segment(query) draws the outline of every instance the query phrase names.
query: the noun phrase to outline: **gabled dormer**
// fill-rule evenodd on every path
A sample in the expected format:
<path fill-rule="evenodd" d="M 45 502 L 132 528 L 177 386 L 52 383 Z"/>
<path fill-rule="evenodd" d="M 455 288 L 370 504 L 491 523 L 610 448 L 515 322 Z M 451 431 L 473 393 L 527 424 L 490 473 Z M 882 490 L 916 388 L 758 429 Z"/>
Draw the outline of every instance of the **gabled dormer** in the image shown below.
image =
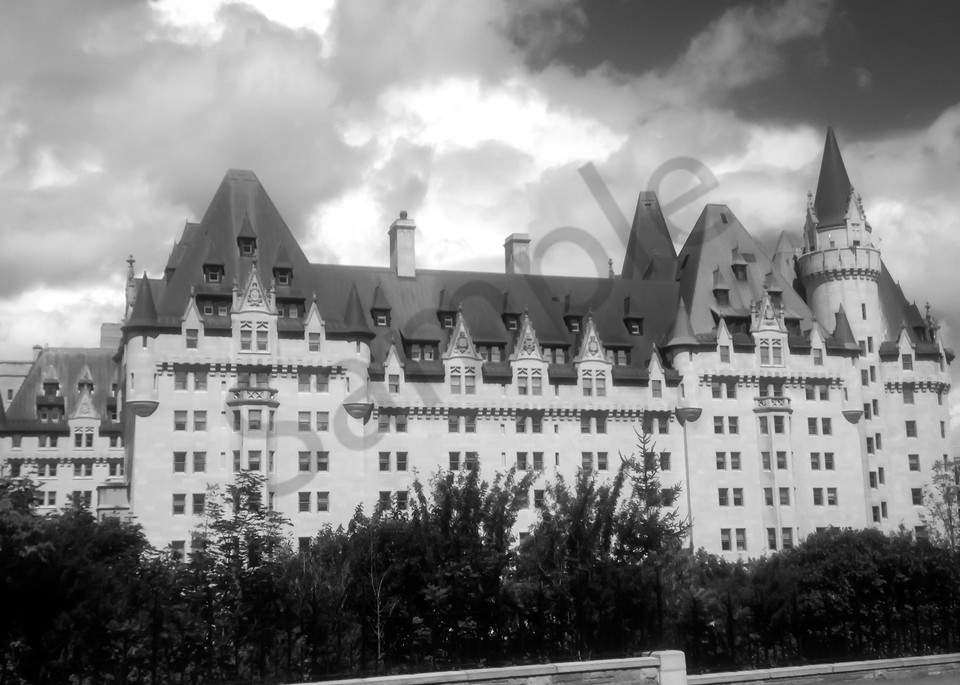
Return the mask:
<path fill-rule="evenodd" d="M 729 293 L 730 287 L 718 266 L 713 273 L 713 294 L 718 306 L 727 308 L 730 304 Z"/>
<path fill-rule="evenodd" d="M 371 316 L 375 327 L 389 327 L 391 324 L 391 306 L 380 283 L 378 283 L 375 289 L 371 309 Z"/>
<path fill-rule="evenodd" d="M 313 353 L 317 353 L 321 352 L 325 335 L 325 325 L 318 308 L 316 293 L 314 293 L 311 301 L 306 311 L 304 322 L 304 331 L 308 347 L 308 352 Z"/>
<path fill-rule="evenodd" d="M 731 251 L 731 267 L 735 280 L 739 282 L 747 282 L 747 265 L 748 263 L 739 249 L 739 247 L 734 247 Z"/>
<path fill-rule="evenodd" d="M 624 297 L 624 316 L 623 321 L 629 335 L 634 336 L 642 336 L 644 331 L 643 318 L 633 302 L 630 296 Z"/>
<path fill-rule="evenodd" d="M 897 346 L 899 351 L 900 363 L 901 370 L 907 372 L 915 371 L 916 359 L 915 347 L 910 336 L 905 328 L 901 328 L 900 334 L 897 342 Z"/>
<path fill-rule="evenodd" d="M 787 350 L 787 329 L 784 319 L 783 305 L 777 306 L 773 303 L 770 292 L 765 289 L 759 302 L 754 302 L 751 307 L 751 324 L 750 331 L 754 338 L 761 366 L 783 367 Z"/>
<path fill-rule="evenodd" d="M 520 327 L 520 310 L 509 290 L 503 293 L 502 304 L 501 318 L 505 327 L 509 331 L 519 331 Z"/>
<path fill-rule="evenodd" d="M 237 243 L 240 257 L 251 258 L 257 257 L 257 237 L 248 216 L 245 212 L 241 228 L 237 236 Z"/>
<path fill-rule="evenodd" d="M 277 313 L 275 307 L 273 293 L 265 293 L 258 274 L 258 270 L 254 264 L 242 293 L 235 290 L 233 318 L 237 348 L 240 352 L 266 354 L 275 348 L 277 334 L 276 321 Z"/>
<path fill-rule="evenodd" d="M 532 361 L 543 363 L 544 359 L 539 342 L 528 313 L 524 313 L 520 325 L 520 329 L 516 344 L 510 359 L 512 362 L 521 361 Z"/>
<path fill-rule="evenodd" d="M 732 362 L 732 356 L 734 348 L 734 344 L 733 337 L 727 326 L 726 321 L 724 317 L 720 317 L 716 330 L 717 348 L 719 360 L 720 364 L 728 364 Z"/>
<path fill-rule="evenodd" d="M 186 310 L 181 318 L 181 334 L 183 335 L 184 345 L 186 349 L 198 349 L 200 336 L 203 328 L 201 315 L 194 292 L 188 301 Z"/>
<path fill-rule="evenodd" d="M 442 329 L 453 329 L 457 318 L 457 309 L 454 304 L 447 288 L 441 289 L 437 311 L 438 320 Z"/>
<path fill-rule="evenodd" d="M 224 260 L 215 240 L 211 237 L 207 252 L 203 261 L 203 279 L 205 284 L 209 284 L 218 285 L 224 283 L 225 279 Z"/>
<path fill-rule="evenodd" d="M 273 269 L 273 276 L 276 286 L 281 287 L 289 287 L 293 285 L 293 267 L 286 250 L 284 246 L 281 244 L 276 257 Z"/>
<path fill-rule="evenodd" d="M 94 380 L 88 365 L 84 364 L 77 381 L 77 391 L 81 396 L 85 391 L 92 395 L 94 388 Z"/>
<path fill-rule="evenodd" d="M 473 361 L 480 362 L 482 359 L 478 352 L 463 317 L 462 311 L 458 311 L 455 320 L 448 344 L 443 354 L 444 361 L 452 360 Z"/>

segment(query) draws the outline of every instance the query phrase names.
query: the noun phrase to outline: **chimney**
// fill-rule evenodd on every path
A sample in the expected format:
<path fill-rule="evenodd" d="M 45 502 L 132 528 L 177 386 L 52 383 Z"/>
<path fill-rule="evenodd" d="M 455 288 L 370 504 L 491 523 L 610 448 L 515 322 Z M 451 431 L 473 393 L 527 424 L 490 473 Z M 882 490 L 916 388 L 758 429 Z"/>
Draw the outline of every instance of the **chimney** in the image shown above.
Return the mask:
<path fill-rule="evenodd" d="M 122 341 L 122 333 L 121 324 L 117 323 L 102 323 L 100 331 L 100 349 L 118 350 Z"/>
<path fill-rule="evenodd" d="M 505 272 L 508 274 L 530 274 L 530 259 L 529 246 L 531 241 L 529 235 L 525 233 L 514 233 L 509 236 L 504 243 L 505 255 Z"/>
<path fill-rule="evenodd" d="M 36 361 L 39 357 L 43 349 L 41 345 L 34 345 L 32 349 L 33 353 L 33 361 Z"/>
<path fill-rule="evenodd" d="M 388 232 L 390 243 L 390 254 L 391 266 L 396 272 L 398 276 L 411 278 L 415 277 L 415 237 L 416 223 L 409 219 L 406 211 L 401 211 L 399 218 L 392 223 Z"/>

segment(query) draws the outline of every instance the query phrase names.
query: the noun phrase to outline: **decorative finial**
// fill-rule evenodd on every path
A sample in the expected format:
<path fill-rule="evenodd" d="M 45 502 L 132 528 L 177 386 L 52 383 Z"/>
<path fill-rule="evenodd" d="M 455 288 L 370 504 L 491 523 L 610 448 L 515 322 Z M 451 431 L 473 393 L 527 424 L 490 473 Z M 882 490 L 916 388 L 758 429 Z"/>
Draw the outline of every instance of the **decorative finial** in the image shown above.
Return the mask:
<path fill-rule="evenodd" d="M 127 274 L 128 282 L 132 282 L 135 277 L 135 273 L 134 269 L 135 261 L 131 253 L 126 261 L 128 265 L 128 270 Z"/>
<path fill-rule="evenodd" d="M 612 258 L 608 258 L 608 278 L 613 279 L 614 277 L 613 261 Z"/>

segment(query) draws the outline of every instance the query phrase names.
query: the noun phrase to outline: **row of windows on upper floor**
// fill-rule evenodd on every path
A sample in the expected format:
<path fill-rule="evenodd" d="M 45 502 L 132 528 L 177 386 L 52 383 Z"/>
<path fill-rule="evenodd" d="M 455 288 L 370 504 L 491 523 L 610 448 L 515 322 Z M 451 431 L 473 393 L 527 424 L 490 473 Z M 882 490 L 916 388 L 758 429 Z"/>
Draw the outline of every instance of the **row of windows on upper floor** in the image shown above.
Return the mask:
<path fill-rule="evenodd" d="M 76 449 L 94 449 L 94 428 L 86 428 L 84 429 L 75 429 L 73 435 L 73 447 Z M 58 435 L 40 435 L 38 438 L 38 447 L 41 449 L 57 449 L 60 444 Z M 123 448 L 123 443 L 122 437 L 117 435 L 109 435 L 108 440 L 109 448 Z M 12 449 L 19 450 L 23 448 L 23 434 L 13 434 L 11 437 L 11 443 Z"/>
<path fill-rule="evenodd" d="M 69 506 L 78 507 L 88 509 L 93 506 L 93 491 L 87 490 L 86 491 L 74 490 L 68 496 L 68 500 L 65 504 Z M 58 492 L 55 490 L 46 490 L 38 494 L 37 499 L 37 505 L 43 508 L 56 507 L 58 503 Z"/>
<path fill-rule="evenodd" d="M 62 464 L 57 461 L 39 461 L 34 464 L 27 464 L 17 460 L 10 461 L 11 476 L 16 478 L 31 472 L 39 479 L 50 479 L 59 477 L 61 470 L 65 470 L 69 473 L 72 468 L 72 478 L 93 478 L 95 468 L 99 471 L 105 470 L 110 478 L 124 475 L 123 460 L 111 460 L 104 464 L 96 464 L 90 460 L 76 460 L 69 464 Z"/>
<path fill-rule="evenodd" d="M 719 487 L 718 491 L 718 507 L 741 507 L 746 506 L 745 489 L 741 487 Z M 775 491 L 773 487 L 763 487 L 764 506 L 772 507 L 776 504 L 783 506 L 791 506 L 791 492 L 796 488 L 786 487 L 780 487 L 776 489 L 777 498 L 774 497 Z M 838 488 L 834 487 L 813 487 L 812 492 L 812 501 L 814 506 L 839 506 Z"/>
<path fill-rule="evenodd" d="M 61 385 L 59 381 L 49 378 L 42 381 L 41 388 L 41 396 L 37 399 L 42 399 L 49 400 L 61 397 Z M 77 382 L 77 391 L 78 395 L 86 385 L 90 392 L 93 392 L 95 387 L 93 383 L 89 381 L 82 380 Z M 111 396 L 117 399 L 119 391 L 119 386 L 116 382 L 111 385 Z M 8 399 L 12 399 L 13 395 L 13 389 L 8 389 Z"/>

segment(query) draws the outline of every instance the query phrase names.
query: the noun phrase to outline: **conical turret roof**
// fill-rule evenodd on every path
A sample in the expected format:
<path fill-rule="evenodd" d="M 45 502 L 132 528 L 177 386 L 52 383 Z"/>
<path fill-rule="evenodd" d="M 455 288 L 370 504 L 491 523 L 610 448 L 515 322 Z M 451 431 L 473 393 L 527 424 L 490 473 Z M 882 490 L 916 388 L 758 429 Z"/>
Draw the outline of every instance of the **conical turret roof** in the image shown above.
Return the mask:
<path fill-rule="evenodd" d="M 138 285 L 135 297 L 135 302 L 130 317 L 124 326 L 124 330 L 131 330 L 139 328 L 155 328 L 159 322 L 156 305 L 153 298 L 149 282 L 145 272 Z"/>
<path fill-rule="evenodd" d="M 343 327 L 341 333 L 358 337 L 371 339 L 375 337 L 375 334 L 369 326 L 360 298 L 355 282 L 353 283 L 348 298 L 343 319 Z"/>
<path fill-rule="evenodd" d="M 673 323 L 670 329 L 664 337 L 664 342 L 661 347 L 668 348 L 682 346 L 696 346 L 698 342 L 694 333 L 686 306 L 682 298 L 679 298 L 677 312 Z"/>
<path fill-rule="evenodd" d="M 840 152 L 833 128 L 829 127 L 827 133 L 814 205 L 819 225 L 823 226 L 843 223 L 845 219 L 852 187 L 843 161 Z"/>
<path fill-rule="evenodd" d="M 858 351 L 860 347 L 852 332 L 849 322 L 842 304 L 841 304 L 835 316 L 835 325 L 834 330 L 828 341 L 831 347 L 840 348 L 852 351 Z"/>

